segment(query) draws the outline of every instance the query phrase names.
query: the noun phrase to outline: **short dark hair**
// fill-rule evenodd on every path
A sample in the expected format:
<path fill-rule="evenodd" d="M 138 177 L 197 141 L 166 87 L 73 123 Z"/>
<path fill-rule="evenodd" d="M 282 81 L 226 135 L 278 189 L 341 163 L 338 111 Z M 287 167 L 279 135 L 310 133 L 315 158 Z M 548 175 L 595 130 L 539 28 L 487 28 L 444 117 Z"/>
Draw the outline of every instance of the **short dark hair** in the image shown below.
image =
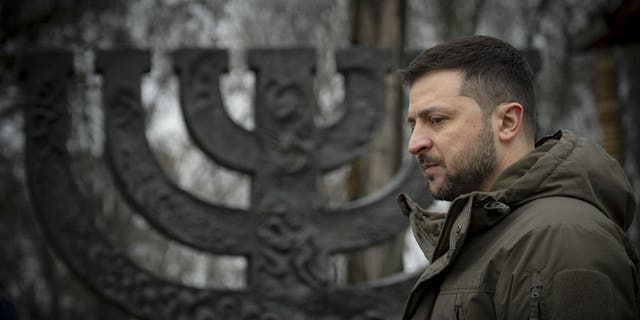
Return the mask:
<path fill-rule="evenodd" d="M 533 139 L 535 138 L 536 123 L 535 114 L 535 80 L 531 67 L 519 51 L 509 44 L 501 40 L 487 36 L 474 35 L 455 39 L 435 46 L 420 53 L 401 73 L 405 84 L 411 86 L 417 79 L 430 72 L 440 70 L 459 70 L 463 75 L 461 94 L 475 99 L 483 109 L 485 115 L 489 114 L 497 105 L 507 102 L 517 102 L 523 106 L 523 127 L 526 133 Z"/>

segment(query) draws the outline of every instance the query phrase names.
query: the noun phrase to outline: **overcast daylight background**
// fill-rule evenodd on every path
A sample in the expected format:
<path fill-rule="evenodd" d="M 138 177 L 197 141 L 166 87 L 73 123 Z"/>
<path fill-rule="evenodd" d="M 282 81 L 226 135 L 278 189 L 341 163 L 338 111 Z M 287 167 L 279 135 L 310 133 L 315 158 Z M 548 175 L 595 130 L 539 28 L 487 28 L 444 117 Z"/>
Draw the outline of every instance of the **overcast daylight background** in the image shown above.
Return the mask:
<path fill-rule="evenodd" d="M 638 39 L 640 0 L 523 0 L 400 0 L 331 0 L 298 1 L 292 0 L 167 0 L 105 1 L 60 0 L 19 1 L 1 0 L 0 5 L 0 249 L 0 290 L 15 303 L 21 319 L 110 319 L 127 317 L 90 291 L 69 272 L 47 243 L 29 204 L 24 171 L 21 101 L 16 80 L 16 54 L 34 47 L 61 47 L 74 51 L 76 72 L 73 85 L 72 114 L 73 135 L 68 145 L 74 156 L 73 165 L 84 193 L 96 209 L 95 225 L 139 265 L 163 278 L 196 287 L 242 288 L 246 283 L 245 258 L 207 255 L 163 238 L 124 204 L 104 163 L 102 103 L 100 97 L 101 78 L 92 71 L 96 50 L 123 46 L 149 49 L 152 54 L 152 69 L 142 82 L 142 101 L 147 114 L 147 137 L 166 174 L 184 189 L 209 202 L 245 209 L 249 207 L 249 178 L 214 164 L 191 142 L 181 116 L 177 96 L 179 88 L 170 59 L 170 52 L 182 47 L 229 48 L 231 68 L 221 81 L 226 109 L 237 124 L 252 130 L 255 76 L 247 69 L 245 60 L 247 48 L 315 47 L 318 58 L 315 91 L 318 109 L 315 123 L 325 125 L 340 118 L 344 96 L 343 79 L 336 72 L 334 50 L 358 45 L 391 49 L 396 70 L 408 62 L 401 52 L 413 52 L 461 35 L 482 34 L 498 37 L 523 50 L 535 50 L 540 68 L 537 74 L 539 134 L 564 127 L 600 143 L 623 164 L 636 189 L 640 190 L 640 156 L 637 145 L 639 120 L 640 72 Z M 387 102 L 388 121 L 367 154 L 357 163 L 341 167 L 321 178 L 323 203 L 328 207 L 339 206 L 376 190 L 392 177 L 404 149 L 407 134 L 404 122 L 404 92 L 393 73 L 388 78 L 390 97 Z M 337 256 L 332 259 L 332 280 L 337 284 L 364 282 L 398 272 L 417 270 L 427 265 L 409 233 L 384 247 L 368 252 Z M 629 231 L 637 248 L 640 244 L 637 221 Z M 385 266 L 389 252 L 400 261 Z M 446 210 L 446 203 L 437 203 L 437 210 Z"/>

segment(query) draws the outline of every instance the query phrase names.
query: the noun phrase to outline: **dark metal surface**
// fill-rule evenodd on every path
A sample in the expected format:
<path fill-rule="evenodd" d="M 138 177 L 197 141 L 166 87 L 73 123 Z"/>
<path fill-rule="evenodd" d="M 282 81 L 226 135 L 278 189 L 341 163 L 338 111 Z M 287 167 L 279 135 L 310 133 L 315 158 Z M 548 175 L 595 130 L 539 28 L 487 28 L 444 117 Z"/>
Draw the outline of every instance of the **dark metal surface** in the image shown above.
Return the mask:
<path fill-rule="evenodd" d="M 143 319 L 394 319 L 399 317 L 406 297 L 415 280 L 414 275 L 403 275 L 380 282 L 356 287 L 334 288 L 328 282 L 329 254 L 369 247 L 405 231 L 407 222 L 395 204 L 394 198 L 399 191 L 425 195 L 424 181 L 412 159 L 407 159 L 398 174 L 389 185 L 375 194 L 339 209 L 325 209 L 320 201 L 317 183 L 320 174 L 343 164 L 364 152 L 383 116 L 385 84 L 384 77 L 389 68 L 390 55 L 386 52 L 360 49 L 341 50 L 336 55 L 338 70 L 345 78 L 346 93 L 344 117 L 331 127 L 317 128 L 314 124 L 313 78 L 316 60 L 314 50 L 250 50 L 247 63 L 256 74 L 255 130 L 249 131 L 233 123 L 223 108 L 219 87 L 220 75 L 228 69 L 226 50 L 178 50 L 173 56 L 180 81 L 180 100 L 189 132 L 198 146 L 217 163 L 252 175 L 250 210 L 230 209 L 201 201 L 178 187 L 167 178 L 154 158 L 144 134 L 144 115 L 140 100 L 140 79 L 150 69 L 149 52 L 138 50 L 104 50 L 97 54 L 96 69 L 103 77 L 107 158 L 119 186 L 134 209 L 162 234 L 182 243 L 210 253 L 247 256 L 249 263 L 247 288 L 242 290 L 197 289 L 174 284 L 154 276 L 131 262 L 120 250 L 109 243 L 92 224 L 91 212 L 72 177 L 66 144 L 70 131 L 67 88 L 72 72 L 72 54 L 64 51 L 36 52 L 22 57 L 22 88 L 25 99 L 26 158 L 30 191 L 41 222 L 51 241 L 70 268 L 96 291 L 134 316 Z"/>

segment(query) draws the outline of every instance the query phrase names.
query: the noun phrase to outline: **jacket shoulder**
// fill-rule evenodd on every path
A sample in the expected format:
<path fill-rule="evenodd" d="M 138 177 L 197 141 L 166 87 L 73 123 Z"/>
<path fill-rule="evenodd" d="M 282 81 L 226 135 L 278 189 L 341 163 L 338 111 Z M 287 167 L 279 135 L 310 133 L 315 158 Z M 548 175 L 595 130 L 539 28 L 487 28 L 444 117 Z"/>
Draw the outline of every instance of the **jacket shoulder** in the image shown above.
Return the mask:
<path fill-rule="evenodd" d="M 544 301 L 545 308 L 540 311 L 550 318 L 579 319 L 573 316 L 603 315 L 602 319 L 622 319 L 635 314 L 638 280 L 635 262 L 627 251 L 627 240 L 623 231 L 602 212 L 592 205 L 579 199 L 564 197 L 550 197 L 532 201 L 514 210 L 512 218 L 503 235 L 510 239 L 508 253 L 505 257 L 502 274 L 496 289 L 496 301 L 500 309 L 511 316 L 528 314 L 530 310 L 521 305 L 532 301 L 534 295 L 538 301 Z M 572 307 L 577 305 L 583 306 L 578 310 Z"/>
<path fill-rule="evenodd" d="M 562 228 L 570 226 L 579 227 L 589 230 L 597 230 L 604 233 L 617 236 L 618 240 L 623 240 L 618 237 L 624 234 L 623 230 L 603 212 L 593 205 L 583 200 L 570 197 L 555 196 L 537 199 L 529 202 L 515 209 L 511 216 L 513 219 L 512 223 L 516 225 L 520 231 L 532 232 Z"/>

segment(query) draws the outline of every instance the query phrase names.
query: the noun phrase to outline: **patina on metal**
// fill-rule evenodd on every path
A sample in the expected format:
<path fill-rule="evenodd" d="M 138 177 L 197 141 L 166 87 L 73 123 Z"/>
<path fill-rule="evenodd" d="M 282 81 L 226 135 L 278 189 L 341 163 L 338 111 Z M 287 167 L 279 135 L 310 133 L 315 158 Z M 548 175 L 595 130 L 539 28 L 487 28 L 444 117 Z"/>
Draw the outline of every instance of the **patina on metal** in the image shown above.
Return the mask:
<path fill-rule="evenodd" d="M 220 77 L 228 67 L 227 50 L 191 49 L 175 51 L 173 58 L 180 85 L 180 103 L 191 137 L 213 161 L 251 176 L 251 204 L 248 210 L 232 209 L 202 201 L 181 189 L 164 175 L 145 138 L 144 117 L 140 96 L 141 77 L 150 69 L 150 53 L 143 50 L 111 50 L 96 52 L 96 71 L 102 75 L 107 158 L 118 186 L 131 206 L 164 236 L 197 249 L 215 254 L 246 256 L 249 264 L 247 287 L 241 290 L 191 288 L 160 279 L 137 266 L 95 228 L 91 210 L 74 182 L 66 143 L 70 133 L 68 86 L 73 73 L 72 53 L 65 51 L 44 51 L 25 54 L 21 60 L 21 85 L 25 100 L 26 159 L 28 180 L 33 202 L 47 235 L 71 270 L 103 297 L 141 319 L 397 319 L 417 275 L 400 275 L 380 282 L 351 287 L 332 287 L 328 281 L 329 255 L 371 247 L 406 231 L 407 223 L 394 202 L 397 193 L 408 192 L 428 203 L 424 180 L 413 160 L 407 157 L 396 177 L 385 188 L 370 196 L 338 209 L 328 209 L 321 203 L 317 184 L 318 176 L 364 154 L 384 115 L 385 75 L 389 72 L 391 59 L 388 52 L 368 49 L 349 49 L 336 52 L 337 70 L 345 79 L 345 112 L 341 119 L 328 127 L 315 127 L 313 117 L 316 109 L 313 91 L 315 52 L 307 49 L 249 50 L 248 65 L 256 74 L 255 129 L 250 131 L 235 124 L 224 110 L 220 90 Z"/>

